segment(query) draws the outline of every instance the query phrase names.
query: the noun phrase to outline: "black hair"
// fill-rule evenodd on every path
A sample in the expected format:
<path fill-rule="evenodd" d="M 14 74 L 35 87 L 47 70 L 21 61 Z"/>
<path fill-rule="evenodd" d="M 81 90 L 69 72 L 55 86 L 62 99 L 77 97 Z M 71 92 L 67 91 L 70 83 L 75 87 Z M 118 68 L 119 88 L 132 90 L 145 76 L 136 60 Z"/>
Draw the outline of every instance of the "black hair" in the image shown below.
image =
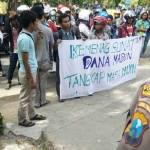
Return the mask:
<path fill-rule="evenodd" d="M 113 20 L 113 16 L 109 14 L 107 17 L 108 20 L 108 18 L 112 20 Z"/>
<path fill-rule="evenodd" d="M 44 15 L 44 9 L 40 6 L 36 6 L 32 7 L 31 11 L 35 12 L 37 15 L 38 20 L 39 19 L 43 19 L 42 18 Z"/>
<path fill-rule="evenodd" d="M 68 17 L 70 21 L 71 19 L 71 17 L 67 14 L 65 13 L 61 13 L 59 17 L 58 18 L 58 23 L 61 24 L 62 24 L 63 19 Z"/>
<path fill-rule="evenodd" d="M 32 11 L 26 10 L 28 11 L 23 11 L 20 15 L 20 20 L 22 28 L 28 29 L 27 28 L 29 27 L 30 23 L 34 23 L 35 22 L 37 18 L 36 14 Z"/>
<path fill-rule="evenodd" d="M 35 3 L 34 3 L 33 7 L 38 6 L 42 7 L 44 10 L 44 7 L 43 3 L 39 2 Z"/>
<path fill-rule="evenodd" d="M 103 8 L 102 11 L 107 11 L 106 8 Z"/>
<path fill-rule="evenodd" d="M 15 16 L 10 17 L 10 22 L 15 20 L 19 20 L 19 16 L 17 15 L 13 15 Z"/>
<path fill-rule="evenodd" d="M 19 31 L 20 32 L 22 28 L 21 26 L 21 22 L 19 16 L 17 15 L 14 16 L 10 18 L 10 23 L 13 23 L 14 20 L 15 24 L 15 29 L 16 27 Z"/>

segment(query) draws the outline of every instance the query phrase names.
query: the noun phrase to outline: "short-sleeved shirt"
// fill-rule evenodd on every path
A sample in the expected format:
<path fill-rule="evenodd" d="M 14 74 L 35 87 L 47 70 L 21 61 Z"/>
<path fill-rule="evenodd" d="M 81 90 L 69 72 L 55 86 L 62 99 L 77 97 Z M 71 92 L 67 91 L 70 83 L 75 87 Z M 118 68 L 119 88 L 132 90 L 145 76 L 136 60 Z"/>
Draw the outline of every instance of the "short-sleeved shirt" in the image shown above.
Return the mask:
<path fill-rule="evenodd" d="M 28 58 L 29 56 L 28 62 L 32 73 L 36 72 L 37 70 L 38 64 L 37 66 L 37 61 L 35 53 L 35 49 L 34 42 L 32 37 L 33 35 L 29 32 L 24 29 L 20 32 L 18 39 L 17 38 L 17 42 L 18 56 L 20 64 L 20 68 L 19 71 L 24 72 L 25 72 L 25 70 L 22 57 L 22 53 L 24 52 L 28 53 Z"/>
<path fill-rule="evenodd" d="M 41 23 L 39 23 L 38 26 L 38 31 L 34 33 L 34 36 L 36 40 L 35 41 L 35 49 L 36 53 L 37 61 L 39 65 L 45 63 L 50 62 L 49 51 L 50 53 L 50 45 L 51 47 L 54 43 L 53 33 L 52 33 L 51 29 L 50 29 L 46 26 Z M 37 36 L 39 36 L 38 33 L 39 35 L 39 31 L 40 32 L 40 36 L 39 39 L 37 39 Z"/>
<path fill-rule="evenodd" d="M 149 21 L 145 20 L 146 21 L 140 20 L 139 19 L 136 23 L 136 25 L 135 25 L 137 30 L 141 29 L 145 29 L 148 30 L 150 26 L 150 25 Z M 137 35 L 144 36 L 146 36 L 146 32 L 137 32 Z"/>

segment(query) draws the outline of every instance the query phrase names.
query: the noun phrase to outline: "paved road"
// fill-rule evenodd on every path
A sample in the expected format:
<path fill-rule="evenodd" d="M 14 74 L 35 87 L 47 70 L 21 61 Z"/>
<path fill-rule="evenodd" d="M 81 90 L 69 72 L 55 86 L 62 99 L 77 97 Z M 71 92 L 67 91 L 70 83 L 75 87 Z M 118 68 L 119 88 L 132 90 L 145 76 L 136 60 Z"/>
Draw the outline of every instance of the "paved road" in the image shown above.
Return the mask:
<path fill-rule="evenodd" d="M 148 58 L 146 59 L 141 59 L 139 64 L 137 77 L 136 79 L 121 85 L 111 90 L 97 93 L 92 96 L 80 98 L 80 99 L 66 101 L 65 103 L 58 103 L 56 94 L 55 89 L 55 75 L 51 74 L 49 78 L 49 85 L 47 95 L 48 99 L 53 103 L 42 108 L 37 110 L 41 113 L 46 115 L 48 119 L 46 131 L 49 139 L 54 142 L 55 145 L 59 145 L 62 149 L 67 150 L 115 150 L 117 145 L 117 141 L 121 139 L 121 133 L 126 115 L 124 113 L 128 108 L 135 95 L 138 88 L 144 81 L 150 80 L 150 62 Z M 5 83 L 6 81 L 2 78 L 0 78 L 0 109 L 3 113 L 7 122 L 12 122 L 17 125 L 17 106 L 18 102 L 19 86 L 15 85 L 12 89 L 8 91 L 4 89 Z M 16 77 L 13 82 L 14 84 L 18 83 Z M 21 129 L 24 130 L 24 128 Z"/>

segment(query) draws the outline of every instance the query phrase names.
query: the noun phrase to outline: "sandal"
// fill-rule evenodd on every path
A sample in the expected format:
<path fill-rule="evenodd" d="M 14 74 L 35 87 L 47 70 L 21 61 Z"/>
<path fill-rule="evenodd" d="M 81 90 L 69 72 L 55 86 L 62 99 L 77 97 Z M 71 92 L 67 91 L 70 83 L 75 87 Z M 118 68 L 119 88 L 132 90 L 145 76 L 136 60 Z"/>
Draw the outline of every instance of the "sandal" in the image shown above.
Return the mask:
<path fill-rule="evenodd" d="M 47 100 L 45 103 L 40 105 L 40 107 L 50 104 L 50 101 Z"/>
<path fill-rule="evenodd" d="M 31 127 L 35 125 L 35 123 L 31 121 L 29 121 L 25 119 L 24 121 L 19 123 L 20 126 L 29 127 Z"/>
<path fill-rule="evenodd" d="M 37 114 L 32 118 L 30 119 L 32 120 L 46 120 L 46 117 L 38 114 Z"/>
<path fill-rule="evenodd" d="M 33 106 L 38 109 L 38 108 L 42 107 L 51 103 L 51 102 L 47 100 L 46 102 L 42 104 L 37 105 Z"/>

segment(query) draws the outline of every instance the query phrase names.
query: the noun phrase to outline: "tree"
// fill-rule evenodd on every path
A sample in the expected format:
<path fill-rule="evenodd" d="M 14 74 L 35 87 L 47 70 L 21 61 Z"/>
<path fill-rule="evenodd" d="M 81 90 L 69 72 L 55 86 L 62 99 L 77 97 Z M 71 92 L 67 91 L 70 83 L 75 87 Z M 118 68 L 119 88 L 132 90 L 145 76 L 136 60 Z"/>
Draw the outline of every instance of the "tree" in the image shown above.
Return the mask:
<path fill-rule="evenodd" d="M 138 4 L 142 6 L 150 6 L 150 1 L 148 0 L 139 0 Z"/>
<path fill-rule="evenodd" d="M 22 2 L 27 5 L 30 6 L 32 5 L 32 0 L 23 0 Z"/>

